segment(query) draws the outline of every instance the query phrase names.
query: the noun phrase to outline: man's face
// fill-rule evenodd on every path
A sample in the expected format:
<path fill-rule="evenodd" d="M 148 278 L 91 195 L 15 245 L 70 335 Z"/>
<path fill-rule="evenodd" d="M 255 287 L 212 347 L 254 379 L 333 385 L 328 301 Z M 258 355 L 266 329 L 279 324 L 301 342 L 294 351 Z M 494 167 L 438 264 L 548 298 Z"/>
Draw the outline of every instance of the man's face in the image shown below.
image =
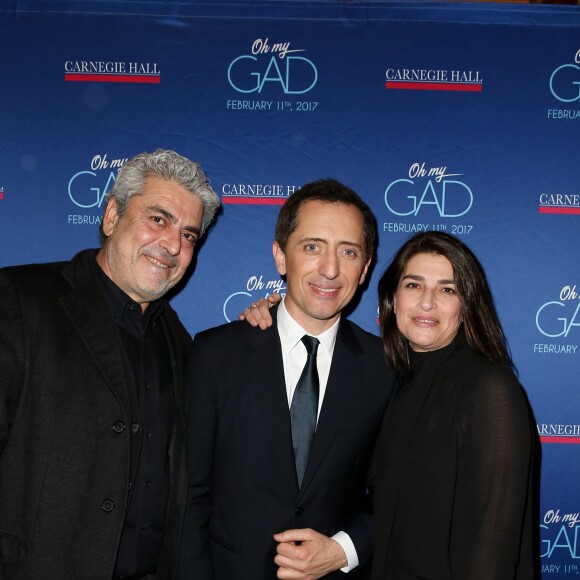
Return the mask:
<path fill-rule="evenodd" d="M 308 201 L 301 206 L 298 213 L 298 226 L 288 239 L 285 253 L 275 241 L 273 251 L 278 272 L 287 277 L 287 289 L 285 304 L 289 313 L 304 329 L 313 334 L 319 334 L 332 326 L 345 306 L 352 300 L 358 286 L 364 282 L 370 261 L 364 259 L 364 225 L 362 213 L 354 206 L 336 202 Z"/>
<path fill-rule="evenodd" d="M 182 278 L 191 261 L 195 245 L 200 235 L 203 215 L 203 203 L 180 184 L 154 176 L 146 178 L 142 193 L 131 198 L 124 216 L 118 217 L 116 199 L 109 200 L 103 219 L 103 232 L 108 238 L 96 258 L 104 271 L 120 288 L 145 309 L 150 302 L 162 296 Z"/>

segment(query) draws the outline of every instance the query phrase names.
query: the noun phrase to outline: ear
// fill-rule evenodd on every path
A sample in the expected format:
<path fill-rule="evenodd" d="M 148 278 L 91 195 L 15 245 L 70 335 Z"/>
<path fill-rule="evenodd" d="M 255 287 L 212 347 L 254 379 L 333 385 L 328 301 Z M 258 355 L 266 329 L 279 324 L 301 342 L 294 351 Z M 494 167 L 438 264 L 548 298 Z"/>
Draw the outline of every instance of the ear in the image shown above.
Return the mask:
<path fill-rule="evenodd" d="M 369 259 L 365 264 L 362 272 L 359 278 L 358 284 L 360 285 L 363 284 L 364 281 L 366 277 L 367 272 L 371 262 L 371 259 Z"/>
<path fill-rule="evenodd" d="M 272 249 L 275 262 L 278 273 L 283 277 L 286 273 L 285 254 L 276 240 L 275 242 L 274 240 Z"/>
<path fill-rule="evenodd" d="M 107 203 L 104 214 L 103 218 L 102 227 L 103 234 L 107 237 L 111 236 L 119 219 L 117 211 L 117 202 L 115 198 L 110 198 Z"/>

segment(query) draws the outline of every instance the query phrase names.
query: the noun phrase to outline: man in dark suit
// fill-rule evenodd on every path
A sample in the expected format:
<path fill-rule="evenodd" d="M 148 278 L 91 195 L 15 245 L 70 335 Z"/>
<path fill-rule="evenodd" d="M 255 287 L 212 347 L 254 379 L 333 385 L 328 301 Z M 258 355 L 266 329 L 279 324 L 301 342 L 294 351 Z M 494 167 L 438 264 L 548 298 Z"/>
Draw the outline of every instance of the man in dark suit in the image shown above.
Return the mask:
<path fill-rule="evenodd" d="M 185 461 L 183 452 L 184 420 L 181 398 L 184 365 L 192 340 L 163 295 L 182 278 L 191 261 L 196 243 L 212 219 L 220 202 L 198 165 L 171 151 L 159 150 L 137 156 L 122 167 L 107 202 L 101 225 L 102 248 L 79 253 L 69 262 L 11 267 L 0 270 L 0 532 L 0 577 L 4 580 L 98 580 L 150 578 L 164 579 L 175 577 L 178 541 L 186 495 Z"/>
<path fill-rule="evenodd" d="M 376 232 L 373 213 L 356 193 L 334 180 L 323 180 L 306 185 L 287 200 L 279 215 L 273 251 L 277 268 L 288 284 L 285 298 L 273 311 L 273 326 L 263 331 L 244 322 L 236 322 L 197 334 L 186 372 L 187 451 L 189 491 L 181 549 L 180 580 L 270 580 L 276 578 L 338 578 L 351 571 L 362 579 L 368 575 L 375 527 L 369 509 L 365 484 L 370 459 L 392 386 L 392 379 L 378 339 L 340 316 L 365 277 L 375 250 Z"/>

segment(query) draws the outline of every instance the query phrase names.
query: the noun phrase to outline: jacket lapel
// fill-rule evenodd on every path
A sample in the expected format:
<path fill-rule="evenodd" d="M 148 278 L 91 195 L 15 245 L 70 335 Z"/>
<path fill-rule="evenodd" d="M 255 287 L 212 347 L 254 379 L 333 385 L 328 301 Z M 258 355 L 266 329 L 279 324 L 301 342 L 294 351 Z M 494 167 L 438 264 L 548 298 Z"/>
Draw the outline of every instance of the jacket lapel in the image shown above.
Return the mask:
<path fill-rule="evenodd" d="M 362 353 L 362 349 L 347 320 L 341 320 L 331 363 L 331 368 L 312 446 L 302 485 L 300 489 L 301 494 L 308 488 L 333 441 L 340 427 L 350 410 L 352 400 L 356 393 L 360 382 L 357 373 L 361 366 L 357 362 Z"/>
<path fill-rule="evenodd" d="M 94 259 L 94 251 L 86 251 L 79 254 L 65 267 L 63 274 L 72 286 L 72 291 L 61 299 L 65 311 L 78 333 L 80 339 L 86 347 L 101 374 L 121 405 L 127 416 L 131 416 L 131 406 L 128 396 L 127 379 L 122 358 L 122 349 L 115 325 L 102 294 L 91 270 L 92 266 L 89 261 Z M 116 343 L 116 348 L 112 348 L 112 342 Z"/>
<path fill-rule="evenodd" d="M 273 326 L 264 331 L 257 329 L 251 329 L 249 344 L 251 350 L 245 360 L 244 376 L 240 378 L 252 384 L 260 414 L 266 424 L 269 439 L 268 446 L 277 449 L 279 480 L 291 486 L 293 493 L 298 489 L 291 432 L 290 417 L 279 335 L 277 330 L 275 309 L 272 313 L 274 321 Z M 277 469 L 272 464 L 268 469 Z"/>

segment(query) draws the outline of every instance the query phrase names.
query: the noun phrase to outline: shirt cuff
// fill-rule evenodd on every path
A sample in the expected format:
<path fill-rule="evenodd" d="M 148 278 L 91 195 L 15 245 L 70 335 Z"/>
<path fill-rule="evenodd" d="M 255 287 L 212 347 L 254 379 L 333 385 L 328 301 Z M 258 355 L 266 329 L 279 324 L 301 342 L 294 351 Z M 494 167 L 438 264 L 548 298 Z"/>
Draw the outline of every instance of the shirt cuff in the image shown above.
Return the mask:
<path fill-rule="evenodd" d="M 358 556 L 354 544 L 349 536 L 346 532 L 340 531 L 332 536 L 332 539 L 339 543 L 346 555 L 348 563 L 346 567 L 340 569 L 341 572 L 348 573 L 356 568 L 359 564 Z"/>

